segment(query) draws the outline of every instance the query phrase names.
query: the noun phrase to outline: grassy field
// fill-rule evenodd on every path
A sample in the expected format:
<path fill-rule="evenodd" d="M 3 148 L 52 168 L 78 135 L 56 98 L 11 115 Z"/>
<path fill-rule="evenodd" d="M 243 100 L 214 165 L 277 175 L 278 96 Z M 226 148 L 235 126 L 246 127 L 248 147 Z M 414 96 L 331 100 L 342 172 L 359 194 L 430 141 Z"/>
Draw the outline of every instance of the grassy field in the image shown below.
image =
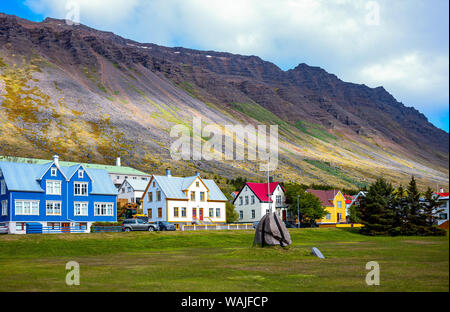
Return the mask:
<path fill-rule="evenodd" d="M 125 233 L 56 235 L 0 236 L 0 291 L 241 291 L 435 291 L 449 291 L 449 237 L 367 237 L 342 229 L 290 229 L 293 245 L 286 250 L 279 247 L 265 248 L 252 247 L 254 231 L 229 231 L 154 233 Z M 80 263 L 81 285 L 69 287 L 65 283 L 65 264 L 72 259 Z M 381 269 L 381 285 L 368 287 L 365 283 L 366 270 L 365 266 L 368 261 L 378 261 Z M 318 247 L 327 258 L 322 260 L 311 255 L 312 246 Z"/>

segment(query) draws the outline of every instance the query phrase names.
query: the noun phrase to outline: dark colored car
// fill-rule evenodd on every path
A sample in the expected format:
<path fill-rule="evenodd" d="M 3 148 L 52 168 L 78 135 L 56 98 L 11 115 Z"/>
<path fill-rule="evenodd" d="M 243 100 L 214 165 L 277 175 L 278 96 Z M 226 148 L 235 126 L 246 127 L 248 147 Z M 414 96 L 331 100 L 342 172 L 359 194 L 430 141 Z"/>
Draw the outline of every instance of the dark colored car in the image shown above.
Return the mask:
<path fill-rule="evenodd" d="M 157 227 L 157 230 L 160 231 L 176 231 L 176 226 L 166 221 L 158 221 L 154 223 Z"/>
<path fill-rule="evenodd" d="M 284 222 L 286 226 L 286 228 L 297 228 L 298 226 L 297 225 L 290 222 Z"/>
<path fill-rule="evenodd" d="M 135 231 L 154 231 L 158 230 L 156 226 L 145 221 L 141 219 L 127 219 L 123 221 L 122 226 L 122 230 L 126 232 Z"/>

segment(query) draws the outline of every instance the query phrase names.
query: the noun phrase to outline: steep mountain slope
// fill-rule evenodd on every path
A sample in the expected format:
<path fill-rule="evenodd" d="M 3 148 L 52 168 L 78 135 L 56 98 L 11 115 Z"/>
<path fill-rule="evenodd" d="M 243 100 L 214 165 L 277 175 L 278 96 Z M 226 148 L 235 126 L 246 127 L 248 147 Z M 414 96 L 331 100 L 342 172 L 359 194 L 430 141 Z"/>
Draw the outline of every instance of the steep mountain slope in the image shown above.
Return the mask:
<path fill-rule="evenodd" d="M 419 112 L 398 102 L 382 87 L 374 89 L 345 82 L 319 68 L 301 64 L 293 70 L 283 71 L 273 64 L 255 57 L 142 44 L 84 26 L 69 26 L 60 20 L 50 19 L 37 23 L 0 13 L 0 155 L 48 157 L 55 152 L 73 160 L 111 163 L 119 154 L 128 164 L 150 172 L 161 171 L 171 164 L 177 173 L 192 172 L 198 166 L 202 172 L 226 176 L 261 176 L 257 163 L 246 161 L 204 161 L 178 162 L 170 159 L 168 148 L 173 140 L 168 134 L 175 123 L 191 126 L 193 116 L 201 117 L 205 124 L 277 124 L 280 131 L 280 164 L 276 176 L 286 180 L 294 180 L 306 183 L 325 183 L 349 187 L 362 185 L 382 174 L 398 182 L 405 181 L 412 173 L 424 184 L 448 184 L 448 134 L 436 128 Z"/>

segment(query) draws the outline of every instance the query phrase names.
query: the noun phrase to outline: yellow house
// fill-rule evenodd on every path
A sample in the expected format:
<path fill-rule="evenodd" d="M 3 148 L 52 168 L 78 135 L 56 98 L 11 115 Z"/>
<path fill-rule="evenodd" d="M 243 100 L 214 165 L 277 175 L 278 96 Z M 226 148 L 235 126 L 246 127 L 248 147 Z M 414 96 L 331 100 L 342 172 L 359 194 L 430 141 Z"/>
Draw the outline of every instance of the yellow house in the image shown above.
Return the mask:
<path fill-rule="evenodd" d="M 315 190 L 309 189 L 305 191 L 314 195 L 319 198 L 322 204 L 326 209 L 328 213 L 321 219 L 315 221 L 319 224 L 329 224 L 346 223 L 346 209 L 345 198 L 342 193 L 338 190 Z"/>

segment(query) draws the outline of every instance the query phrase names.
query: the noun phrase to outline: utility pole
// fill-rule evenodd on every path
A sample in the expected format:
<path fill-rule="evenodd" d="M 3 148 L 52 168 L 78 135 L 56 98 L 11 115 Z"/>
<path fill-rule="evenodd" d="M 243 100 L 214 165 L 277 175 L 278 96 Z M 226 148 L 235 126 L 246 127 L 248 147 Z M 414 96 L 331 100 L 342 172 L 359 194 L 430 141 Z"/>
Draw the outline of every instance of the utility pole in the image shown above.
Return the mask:
<path fill-rule="evenodd" d="M 299 206 L 299 201 L 300 195 L 297 195 L 297 199 L 298 209 L 298 228 L 300 228 L 300 221 Z"/>

